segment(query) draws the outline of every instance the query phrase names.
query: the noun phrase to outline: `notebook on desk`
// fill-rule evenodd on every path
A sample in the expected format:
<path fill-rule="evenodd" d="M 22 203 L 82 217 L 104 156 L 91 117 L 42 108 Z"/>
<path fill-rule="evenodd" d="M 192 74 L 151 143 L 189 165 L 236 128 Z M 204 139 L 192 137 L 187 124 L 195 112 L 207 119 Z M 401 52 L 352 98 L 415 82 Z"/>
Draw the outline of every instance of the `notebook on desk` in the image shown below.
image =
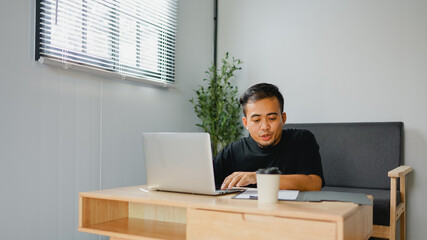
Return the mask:
<path fill-rule="evenodd" d="M 215 183 L 210 138 L 209 133 L 143 133 L 142 138 L 147 177 L 147 186 L 152 189 L 167 191 L 180 192 L 210 195 L 218 195 L 241 191 L 241 189 L 219 190 L 215 190 Z"/>

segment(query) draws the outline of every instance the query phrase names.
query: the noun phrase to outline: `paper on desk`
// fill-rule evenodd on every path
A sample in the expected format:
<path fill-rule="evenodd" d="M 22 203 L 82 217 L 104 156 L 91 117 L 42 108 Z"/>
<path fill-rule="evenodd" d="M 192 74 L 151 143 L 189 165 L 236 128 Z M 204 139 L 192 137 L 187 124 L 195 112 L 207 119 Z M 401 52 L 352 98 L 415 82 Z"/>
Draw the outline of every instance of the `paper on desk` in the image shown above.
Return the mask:
<path fill-rule="evenodd" d="M 296 199 L 298 195 L 299 191 L 295 190 L 279 190 L 278 195 L 278 199 L 281 200 L 296 200 Z M 248 189 L 232 198 L 239 199 L 257 199 L 258 196 L 257 189 Z"/>
<path fill-rule="evenodd" d="M 278 197 L 279 200 L 295 200 L 297 197 L 299 193 L 299 191 L 297 190 L 279 190 Z"/>

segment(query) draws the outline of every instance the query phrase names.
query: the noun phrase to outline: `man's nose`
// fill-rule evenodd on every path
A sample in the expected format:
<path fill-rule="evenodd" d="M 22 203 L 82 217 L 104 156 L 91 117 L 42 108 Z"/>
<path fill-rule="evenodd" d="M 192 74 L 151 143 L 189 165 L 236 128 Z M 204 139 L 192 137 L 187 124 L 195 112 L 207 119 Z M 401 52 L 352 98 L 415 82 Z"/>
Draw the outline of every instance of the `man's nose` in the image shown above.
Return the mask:
<path fill-rule="evenodd" d="M 264 130 L 268 130 L 270 127 L 267 121 L 266 122 L 265 120 L 261 122 L 261 129 Z"/>

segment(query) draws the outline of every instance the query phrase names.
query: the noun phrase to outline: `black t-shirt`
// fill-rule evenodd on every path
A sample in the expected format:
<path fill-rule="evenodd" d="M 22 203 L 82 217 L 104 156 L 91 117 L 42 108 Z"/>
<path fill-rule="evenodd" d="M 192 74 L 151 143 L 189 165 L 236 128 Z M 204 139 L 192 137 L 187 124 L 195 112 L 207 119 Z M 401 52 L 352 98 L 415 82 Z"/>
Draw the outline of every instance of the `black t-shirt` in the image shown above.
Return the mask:
<path fill-rule="evenodd" d="M 322 168 L 319 147 L 313 134 L 309 130 L 293 129 L 284 129 L 282 133 L 280 142 L 274 146 L 266 148 L 261 148 L 250 135 L 247 137 L 234 142 L 225 147 L 214 159 L 215 182 L 217 187 L 220 187 L 225 178 L 232 173 L 238 171 L 255 171 L 261 168 L 278 167 L 282 174 L 314 174 L 322 177 L 322 188 L 325 184 Z"/>

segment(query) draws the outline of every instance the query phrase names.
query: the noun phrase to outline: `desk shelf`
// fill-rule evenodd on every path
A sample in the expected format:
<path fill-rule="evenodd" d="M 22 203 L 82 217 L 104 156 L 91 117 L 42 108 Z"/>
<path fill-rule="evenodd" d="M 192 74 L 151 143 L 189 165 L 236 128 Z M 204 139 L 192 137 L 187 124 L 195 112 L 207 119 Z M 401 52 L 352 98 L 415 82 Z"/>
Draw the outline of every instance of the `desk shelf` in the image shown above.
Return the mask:
<path fill-rule="evenodd" d="M 186 239 L 186 226 L 185 221 L 186 213 L 186 209 L 180 208 L 165 207 L 153 204 L 134 203 L 129 201 L 88 197 L 80 196 L 79 231 L 102 235 L 106 235 L 111 237 L 111 239 L 180 239 Z M 163 214 L 163 212 L 174 212 L 173 217 L 169 214 Z"/>
<path fill-rule="evenodd" d="M 128 239 L 173 239 L 182 240 L 186 239 L 186 225 L 181 223 L 164 222 L 160 221 L 135 218 L 123 218 L 121 219 L 115 220 L 87 226 L 79 228 L 79 231 L 102 235 L 107 235 L 113 238 Z"/>

